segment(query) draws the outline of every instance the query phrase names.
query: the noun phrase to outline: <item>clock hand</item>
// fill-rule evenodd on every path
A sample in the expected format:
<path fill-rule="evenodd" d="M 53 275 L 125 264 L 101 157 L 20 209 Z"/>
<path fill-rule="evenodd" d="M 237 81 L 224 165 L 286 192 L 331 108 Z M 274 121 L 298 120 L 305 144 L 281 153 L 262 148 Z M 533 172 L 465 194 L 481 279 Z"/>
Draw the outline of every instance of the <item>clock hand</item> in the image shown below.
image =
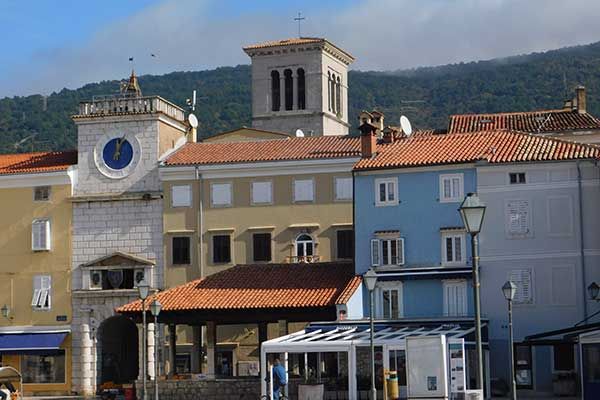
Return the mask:
<path fill-rule="evenodd" d="M 113 160 L 119 160 L 120 157 L 122 144 L 124 143 L 125 139 L 125 135 L 121 138 L 116 140 L 115 149 L 113 156 Z"/>

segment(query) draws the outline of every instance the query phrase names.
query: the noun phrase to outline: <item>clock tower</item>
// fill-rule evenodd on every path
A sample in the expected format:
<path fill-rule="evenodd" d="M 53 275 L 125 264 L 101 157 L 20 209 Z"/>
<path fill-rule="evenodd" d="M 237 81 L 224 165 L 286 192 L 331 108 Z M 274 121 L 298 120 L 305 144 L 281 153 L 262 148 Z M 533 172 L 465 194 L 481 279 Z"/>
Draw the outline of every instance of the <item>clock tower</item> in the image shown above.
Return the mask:
<path fill-rule="evenodd" d="M 73 117 L 78 133 L 78 162 L 73 181 L 72 259 L 73 337 L 73 385 L 76 392 L 83 395 L 94 394 L 98 385 L 108 381 L 129 382 L 142 376 L 143 366 L 137 350 L 143 342 L 133 322 L 114 313 L 115 308 L 138 298 L 138 286 L 149 284 L 151 291 L 163 288 L 163 254 L 162 195 L 158 172 L 159 160 L 187 141 L 189 128 L 183 109 L 158 96 L 143 96 L 136 76 L 133 72 L 127 83 L 123 84 L 119 95 L 99 96 L 80 104 L 78 113 Z M 153 351 L 149 351 L 148 365 L 153 364 Z M 122 349 L 129 349 L 129 354 L 124 354 Z"/>

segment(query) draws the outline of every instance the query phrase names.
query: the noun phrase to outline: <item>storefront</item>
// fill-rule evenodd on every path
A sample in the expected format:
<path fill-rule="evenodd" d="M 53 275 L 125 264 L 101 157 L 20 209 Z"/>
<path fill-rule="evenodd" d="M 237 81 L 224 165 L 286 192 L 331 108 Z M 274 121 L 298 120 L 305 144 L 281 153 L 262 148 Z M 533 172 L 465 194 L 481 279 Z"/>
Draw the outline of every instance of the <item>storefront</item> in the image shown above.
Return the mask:
<path fill-rule="evenodd" d="M 71 346 L 70 332 L 66 330 L 59 331 L 13 332 L 0 334 L 0 351 L 2 366 L 11 366 L 22 374 L 24 395 L 63 395 L 70 394 L 71 388 L 70 350 Z"/>
<path fill-rule="evenodd" d="M 581 378 L 582 386 L 582 397 L 584 400 L 591 399 L 596 399 L 600 398 L 600 329 L 599 329 L 579 335 L 579 343 L 581 358 L 581 368 L 582 374 Z"/>

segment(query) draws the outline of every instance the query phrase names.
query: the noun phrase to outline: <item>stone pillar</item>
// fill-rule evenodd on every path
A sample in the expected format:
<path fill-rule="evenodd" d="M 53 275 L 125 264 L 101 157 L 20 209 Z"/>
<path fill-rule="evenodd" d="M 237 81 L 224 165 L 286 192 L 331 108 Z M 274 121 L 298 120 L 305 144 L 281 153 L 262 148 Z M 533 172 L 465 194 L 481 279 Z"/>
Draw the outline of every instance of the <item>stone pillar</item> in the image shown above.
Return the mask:
<path fill-rule="evenodd" d="M 93 369 L 96 367 L 92 356 L 93 341 L 91 337 L 90 325 L 87 323 L 81 323 L 78 335 L 78 350 L 79 356 L 77 361 L 72 363 L 74 367 L 73 372 L 74 390 L 85 396 L 94 395 L 95 382 L 93 382 Z"/>
<path fill-rule="evenodd" d="M 169 356 L 168 354 L 169 368 L 168 377 L 172 378 L 176 371 L 176 344 L 177 340 L 176 331 L 176 325 L 171 323 L 168 327 L 169 333 Z"/>
<path fill-rule="evenodd" d="M 285 103 L 285 75 L 284 70 L 280 72 L 280 106 L 279 110 L 281 111 L 285 111 L 286 110 Z"/>
<path fill-rule="evenodd" d="M 154 379 L 154 363 L 156 362 L 154 353 L 155 347 L 155 327 L 154 323 L 149 323 L 147 331 L 147 367 L 148 375 L 150 379 Z"/>
<path fill-rule="evenodd" d="M 211 377 L 215 377 L 216 373 L 216 346 L 217 340 L 216 323 L 212 321 L 207 321 L 206 325 L 207 354 L 207 376 Z"/>
<path fill-rule="evenodd" d="M 192 344 L 191 365 L 191 369 L 192 373 L 201 373 L 202 356 L 202 326 L 192 326 Z"/>

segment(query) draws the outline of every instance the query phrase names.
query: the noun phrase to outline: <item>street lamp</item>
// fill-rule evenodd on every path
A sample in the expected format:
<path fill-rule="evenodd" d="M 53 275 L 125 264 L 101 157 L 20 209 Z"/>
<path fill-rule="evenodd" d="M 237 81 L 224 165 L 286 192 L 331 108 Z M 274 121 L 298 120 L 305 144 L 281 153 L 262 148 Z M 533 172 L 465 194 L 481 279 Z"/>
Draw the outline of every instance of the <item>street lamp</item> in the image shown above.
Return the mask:
<path fill-rule="evenodd" d="M 154 331 L 155 335 L 154 340 L 154 375 L 155 383 L 154 387 L 155 391 L 155 395 L 154 400 L 158 400 L 159 396 L 158 377 L 158 351 L 159 339 L 158 320 L 158 316 L 162 308 L 162 304 L 158 300 L 156 296 L 150 305 L 150 309 L 151 313 L 154 317 Z"/>
<path fill-rule="evenodd" d="M 596 282 L 592 282 L 587 288 L 590 299 L 600 301 L 599 293 L 600 291 L 600 287 Z"/>
<path fill-rule="evenodd" d="M 508 281 L 503 285 L 502 289 L 504 296 L 507 301 L 508 305 L 509 327 L 509 340 L 510 350 L 509 354 L 510 358 L 510 368 L 511 390 L 511 399 L 516 400 L 517 398 L 516 390 L 515 371 L 514 364 L 513 331 L 512 308 L 512 302 L 514 298 L 517 287 L 512 281 Z"/>
<path fill-rule="evenodd" d="M 4 318 L 10 319 L 10 307 L 6 304 L 4 304 L 0 310 Z"/>
<path fill-rule="evenodd" d="M 467 232 L 471 235 L 472 255 L 472 279 L 473 279 L 475 311 L 477 364 L 478 370 L 477 376 L 479 387 L 482 391 L 484 386 L 483 373 L 483 358 L 481 334 L 481 311 L 480 292 L 479 269 L 478 241 L 477 236 L 481 230 L 486 208 L 485 204 L 479 199 L 476 193 L 468 193 L 459 209 L 460 214 Z"/>
<path fill-rule="evenodd" d="M 142 349 L 142 353 L 143 369 L 142 373 L 143 379 L 143 392 L 142 399 L 147 400 L 147 338 L 146 311 L 145 302 L 149 294 L 149 290 L 150 288 L 148 284 L 142 281 L 138 286 L 139 298 L 141 299 L 142 307 L 142 318 L 143 328 L 142 343 L 143 341 Z"/>
<path fill-rule="evenodd" d="M 377 400 L 377 392 L 375 382 L 375 358 L 374 335 L 374 290 L 376 285 L 377 279 L 377 274 L 371 267 L 363 276 L 364 281 L 367 288 L 369 292 L 370 304 L 370 339 L 371 361 L 371 400 Z"/>

